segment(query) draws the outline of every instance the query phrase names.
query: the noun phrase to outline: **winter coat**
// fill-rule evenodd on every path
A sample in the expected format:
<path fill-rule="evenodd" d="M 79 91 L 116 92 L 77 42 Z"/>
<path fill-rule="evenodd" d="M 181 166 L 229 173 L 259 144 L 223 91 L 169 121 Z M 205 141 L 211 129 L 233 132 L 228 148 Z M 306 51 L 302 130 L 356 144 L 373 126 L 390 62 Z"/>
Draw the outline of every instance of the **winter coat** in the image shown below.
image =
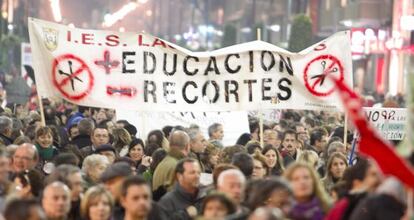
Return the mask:
<path fill-rule="evenodd" d="M 175 149 L 170 149 L 170 150 L 167 155 L 158 165 L 153 174 L 152 185 L 152 189 L 153 191 L 157 191 L 160 187 L 163 187 L 169 191 L 171 191 L 173 187 L 174 177 L 174 171 L 177 164 L 179 160 L 185 158 L 185 155 L 181 152 Z"/>

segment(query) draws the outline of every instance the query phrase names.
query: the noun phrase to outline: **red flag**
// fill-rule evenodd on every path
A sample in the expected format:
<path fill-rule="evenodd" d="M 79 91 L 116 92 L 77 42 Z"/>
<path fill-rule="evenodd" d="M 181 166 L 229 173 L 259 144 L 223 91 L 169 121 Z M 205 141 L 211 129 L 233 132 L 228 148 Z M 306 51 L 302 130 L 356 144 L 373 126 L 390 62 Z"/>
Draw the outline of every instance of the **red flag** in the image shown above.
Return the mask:
<path fill-rule="evenodd" d="M 362 106 L 362 101 L 357 94 L 350 89 L 342 80 L 335 80 L 335 81 L 342 100 L 350 118 L 358 130 L 360 134 L 359 150 L 361 153 L 371 157 L 377 162 L 384 174 L 392 175 L 398 178 L 407 185 L 414 189 L 414 169 L 404 159 L 399 157 L 393 147 L 387 142 L 383 141 L 381 137 L 375 132 L 366 119 Z"/>

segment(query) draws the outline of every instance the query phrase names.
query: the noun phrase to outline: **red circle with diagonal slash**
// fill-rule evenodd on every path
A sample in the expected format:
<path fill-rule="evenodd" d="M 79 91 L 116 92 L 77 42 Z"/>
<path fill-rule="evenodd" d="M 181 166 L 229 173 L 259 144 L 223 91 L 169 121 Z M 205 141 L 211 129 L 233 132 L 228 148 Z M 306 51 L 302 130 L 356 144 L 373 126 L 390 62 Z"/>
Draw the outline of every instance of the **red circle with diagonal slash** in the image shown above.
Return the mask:
<path fill-rule="evenodd" d="M 320 82 L 318 78 L 312 85 L 309 78 L 310 76 L 309 69 L 311 65 L 317 65 L 318 61 L 323 61 L 323 60 L 327 61 L 328 69 L 332 69 L 335 66 L 337 66 L 339 70 L 339 79 L 341 82 L 344 78 L 344 69 L 339 59 L 331 55 L 322 55 L 315 58 L 309 62 L 306 66 L 304 70 L 304 80 L 306 88 L 314 95 L 317 96 L 327 96 L 331 94 L 335 89 L 334 85 L 332 88 L 325 92 L 319 91 L 316 88 L 315 90 L 316 84 Z M 327 78 L 326 78 L 325 80 L 331 80 Z M 325 74 L 322 72 L 321 70 L 321 74 Z M 327 73 L 325 77 L 330 73 Z M 331 66 L 331 68 L 328 67 Z"/>
<path fill-rule="evenodd" d="M 91 91 L 94 84 L 94 78 L 91 71 L 84 61 L 81 59 L 71 54 L 66 54 L 55 58 L 52 65 L 52 78 L 54 86 L 62 93 L 62 95 L 68 99 L 76 101 L 80 100 L 87 96 Z M 86 74 L 87 75 L 89 83 L 85 91 L 81 91 L 81 93 L 79 94 L 71 94 L 64 90 L 63 88 L 70 80 L 86 71 L 85 75 Z M 59 71 L 58 67 L 60 63 L 67 61 L 68 60 L 70 60 L 76 62 L 80 64 L 80 67 L 70 76 L 58 82 L 56 76 L 58 71 Z"/>

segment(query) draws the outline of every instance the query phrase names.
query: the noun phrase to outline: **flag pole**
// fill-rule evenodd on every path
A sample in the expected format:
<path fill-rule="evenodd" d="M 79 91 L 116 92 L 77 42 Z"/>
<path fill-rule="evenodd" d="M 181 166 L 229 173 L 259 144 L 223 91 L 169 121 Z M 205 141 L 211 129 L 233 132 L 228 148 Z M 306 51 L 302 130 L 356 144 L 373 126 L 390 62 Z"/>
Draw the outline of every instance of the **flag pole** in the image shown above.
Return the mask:
<path fill-rule="evenodd" d="M 262 150 L 264 147 L 263 132 L 264 134 L 263 127 L 263 113 L 261 108 L 259 111 L 259 124 L 260 140 L 260 146 Z M 256 32 L 257 36 L 257 40 L 261 41 L 261 28 L 257 28 Z"/>
<path fill-rule="evenodd" d="M 46 126 L 45 119 L 44 109 L 42 101 L 42 99 L 39 93 L 38 94 L 38 99 L 40 111 L 41 120 L 41 124 L 42 126 Z"/>
<path fill-rule="evenodd" d="M 343 138 L 345 148 L 347 145 L 347 141 L 348 125 L 348 114 L 349 113 L 345 112 L 344 125 L 344 136 Z"/>

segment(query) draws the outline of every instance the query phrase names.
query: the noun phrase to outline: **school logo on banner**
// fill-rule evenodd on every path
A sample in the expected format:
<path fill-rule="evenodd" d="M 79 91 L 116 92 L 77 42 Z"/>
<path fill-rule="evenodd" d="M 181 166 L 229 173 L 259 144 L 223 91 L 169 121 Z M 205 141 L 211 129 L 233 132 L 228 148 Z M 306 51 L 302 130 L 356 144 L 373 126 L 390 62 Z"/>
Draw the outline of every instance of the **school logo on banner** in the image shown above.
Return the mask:
<path fill-rule="evenodd" d="M 53 51 L 57 48 L 58 44 L 58 37 L 59 31 L 55 29 L 51 28 L 43 28 L 44 43 L 46 47 L 49 51 Z"/>

